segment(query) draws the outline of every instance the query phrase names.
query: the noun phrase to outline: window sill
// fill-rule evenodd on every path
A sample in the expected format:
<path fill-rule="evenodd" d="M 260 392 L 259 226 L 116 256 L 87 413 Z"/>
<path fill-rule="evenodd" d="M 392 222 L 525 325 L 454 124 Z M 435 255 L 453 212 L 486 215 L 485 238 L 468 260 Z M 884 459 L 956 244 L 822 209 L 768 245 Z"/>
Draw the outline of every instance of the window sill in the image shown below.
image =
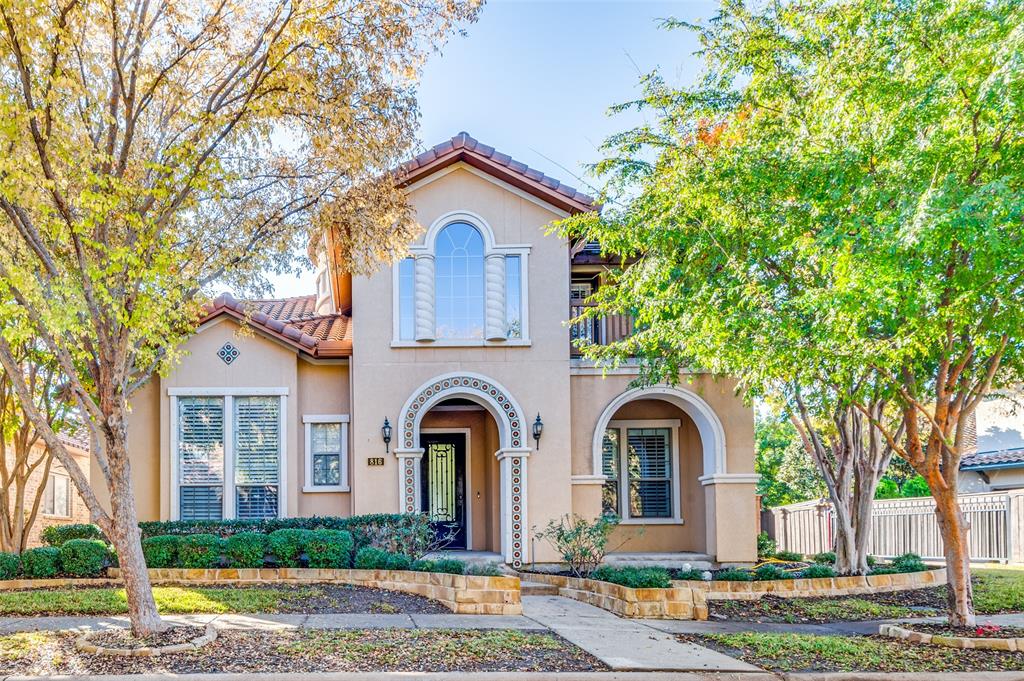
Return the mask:
<path fill-rule="evenodd" d="M 685 521 L 680 518 L 631 518 L 621 520 L 619 524 L 622 525 L 684 525 Z"/>
<path fill-rule="evenodd" d="M 350 492 L 350 487 L 343 485 L 339 486 L 304 486 L 301 491 L 308 494 L 313 493 L 345 493 Z"/>
<path fill-rule="evenodd" d="M 69 515 L 61 515 L 53 514 L 41 513 L 42 518 L 46 519 L 59 520 L 73 520 L 73 516 Z"/>
<path fill-rule="evenodd" d="M 444 340 L 426 341 L 402 340 L 392 340 L 391 345 L 392 348 L 433 348 L 456 347 L 530 347 L 533 343 L 528 339 L 516 339 L 500 341 L 467 340 L 449 339 Z"/>

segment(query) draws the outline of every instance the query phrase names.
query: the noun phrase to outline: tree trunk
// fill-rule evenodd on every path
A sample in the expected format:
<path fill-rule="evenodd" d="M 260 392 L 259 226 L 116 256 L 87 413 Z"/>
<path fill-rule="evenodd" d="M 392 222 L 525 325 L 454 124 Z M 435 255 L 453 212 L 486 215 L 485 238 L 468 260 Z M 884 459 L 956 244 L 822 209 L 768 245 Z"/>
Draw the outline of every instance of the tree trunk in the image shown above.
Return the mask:
<path fill-rule="evenodd" d="M 844 575 L 853 574 L 858 562 L 857 551 L 856 531 L 849 512 L 849 506 L 845 501 L 832 498 L 835 515 L 835 543 L 834 548 L 836 555 L 836 561 L 835 568 L 838 574 Z"/>
<path fill-rule="evenodd" d="M 121 574 L 125 587 L 132 631 L 135 636 L 146 636 L 166 629 L 168 625 L 160 617 L 153 596 L 149 577 L 141 547 L 141 532 L 139 528 L 129 461 L 124 442 L 117 442 L 107 438 L 111 480 L 110 489 L 112 520 L 108 538 L 116 549 Z"/>
<path fill-rule="evenodd" d="M 973 603 L 973 595 L 970 577 L 970 565 L 968 539 L 969 524 L 963 516 L 958 503 L 956 491 L 932 487 L 936 505 L 936 515 L 943 542 L 943 548 L 947 573 L 947 598 L 949 610 L 949 624 L 953 626 L 974 626 L 976 622 Z"/>

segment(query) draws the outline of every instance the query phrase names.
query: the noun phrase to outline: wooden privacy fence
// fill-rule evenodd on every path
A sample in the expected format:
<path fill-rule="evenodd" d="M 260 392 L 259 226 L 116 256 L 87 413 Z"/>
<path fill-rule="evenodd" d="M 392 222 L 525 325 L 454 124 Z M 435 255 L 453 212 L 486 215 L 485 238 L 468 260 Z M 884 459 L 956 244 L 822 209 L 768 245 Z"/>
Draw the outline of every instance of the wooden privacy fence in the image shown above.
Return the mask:
<path fill-rule="evenodd" d="M 972 561 L 1024 563 L 1024 489 L 1004 492 L 959 495 L 959 503 L 970 525 L 969 544 Z M 874 501 L 868 552 L 879 557 L 891 557 L 910 551 L 927 559 L 939 560 L 943 558 L 942 543 L 934 511 L 934 500 L 928 497 Z M 834 512 L 829 502 L 811 501 L 768 509 L 763 525 L 781 549 L 810 555 L 832 550 L 835 530 Z"/>

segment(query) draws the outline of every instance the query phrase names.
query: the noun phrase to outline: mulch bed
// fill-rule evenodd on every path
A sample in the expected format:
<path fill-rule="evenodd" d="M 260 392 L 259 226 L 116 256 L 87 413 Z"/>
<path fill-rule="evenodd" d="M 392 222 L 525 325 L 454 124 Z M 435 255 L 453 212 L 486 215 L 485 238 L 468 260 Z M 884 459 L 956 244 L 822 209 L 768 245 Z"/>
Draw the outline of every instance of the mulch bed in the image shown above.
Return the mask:
<path fill-rule="evenodd" d="M 259 589 L 263 588 L 301 592 L 316 591 L 315 595 L 303 595 L 284 599 L 273 612 L 281 614 L 371 613 L 376 614 L 449 614 L 450 610 L 438 602 L 419 595 L 360 586 L 322 583 L 295 585 L 274 584 L 266 586 L 217 586 L 213 588 Z"/>
<path fill-rule="evenodd" d="M 833 603 L 837 600 L 846 598 L 866 601 L 882 606 L 897 606 L 919 611 L 922 616 L 931 615 L 946 609 L 946 586 L 896 592 L 860 594 L 848 596 L 831 596 L 796 598 L 783 598 L 769 594 L 757 600 L 737 600 L 731 601 L 709 600 L 709 617 L 714 620 L 729 621 L 806 623 L 823 623 L 835 621 L 860 621 L 887 618 L 865 613 L 846 612 L 841 619 L 833 616 L 815 617 L 803 612 L 801 606 Z"/>
<path fill-rule="evenodd" d="M 1024 628 L 1000 625 L 987 625 L 983 622 L 975 627 L 955 627 L 942 623 L 906 622 L 898 624 L 900 627 L 917 632 L 946 636 L 973 638 L 1024 638 Z"/>
<path fill-rule="evenodd" d="M 880 636 L 854 637 L 852 639 L 871 643 L 871 650 L 855 659 L 844 659 L 840 664 L 824 656 L 802 651 L 795 646 L 786 646 L 775 655 L 759 655 L 753 648 L 739 648 L 722 645 L 709 637 L 693 635 L 680 635 L 678 639 L 714 649 L 769 671 L 801 673 L 826 672 L 954 672 L 1015 671 L 1024 670 L 1024 655 L 1015 652 L 975 649 L 958 649 L 916 644 Z M 965 681 L 972 677 L 964 676 Z"/>
<path fill-rule="evenodd" d="M 187 643 L 205 634 L 205 627 L 190 626 L 175 626 L 158 633 L 142 637 L 135 637 L 129 629 L 109 629 L 97 632 L 88 636 L 88 642 L 101 647 L 111 648 L 132 649 L 150 647 L 161 647 Z"/>
<path fill-rule="evenodd" d="M 5 658 L 0 649 L 0 674 L 175 674 L 277 672 L 306 673 L 336 671 L 382 672 L 387 671 L 467 671 L 605 671 L 607 667 L 580 649 L 551 633 L 503 631 L 382 629 L 362 630 L 222 631 L 216 641 L 200 650 L 148 658 L 93 655 L 80 652 L 74 646 L 74 633 L 49 634 L 43 645 L 33 645 L 30 653 L 15 659 Z"/>

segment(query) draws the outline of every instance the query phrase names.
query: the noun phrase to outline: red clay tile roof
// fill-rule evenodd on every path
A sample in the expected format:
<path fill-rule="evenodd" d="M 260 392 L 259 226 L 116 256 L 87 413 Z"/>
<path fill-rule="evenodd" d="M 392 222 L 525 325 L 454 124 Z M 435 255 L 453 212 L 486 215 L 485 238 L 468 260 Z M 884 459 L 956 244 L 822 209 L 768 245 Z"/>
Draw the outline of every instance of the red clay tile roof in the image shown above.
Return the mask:
<path fill-rule="evenodd" d="M 597 206 L 591 198 L 575 189 L 496 150 L 492 147 L 481 143 L 464 131 L 454 137 L 420 154 L 402 165 L 400 169 L 400 185 L 405 186 L 448 166 L 460 161 L 494 176 L 570 213 L 596 210 Z"/>
<path fill-rule="evenodd" d="M 205 307 L 205 316 L 200 320 L 200 325 L 222 314 L 226 314 L 253 327 L 309 356 L 320 358 L 350 357 L 352 350 L 352 318 L 345 314 L 314 315 L 312 311 L 316 296 L 304 296 L 296 298 L 249 301 L 239 301 L 226 292 Z"/>

